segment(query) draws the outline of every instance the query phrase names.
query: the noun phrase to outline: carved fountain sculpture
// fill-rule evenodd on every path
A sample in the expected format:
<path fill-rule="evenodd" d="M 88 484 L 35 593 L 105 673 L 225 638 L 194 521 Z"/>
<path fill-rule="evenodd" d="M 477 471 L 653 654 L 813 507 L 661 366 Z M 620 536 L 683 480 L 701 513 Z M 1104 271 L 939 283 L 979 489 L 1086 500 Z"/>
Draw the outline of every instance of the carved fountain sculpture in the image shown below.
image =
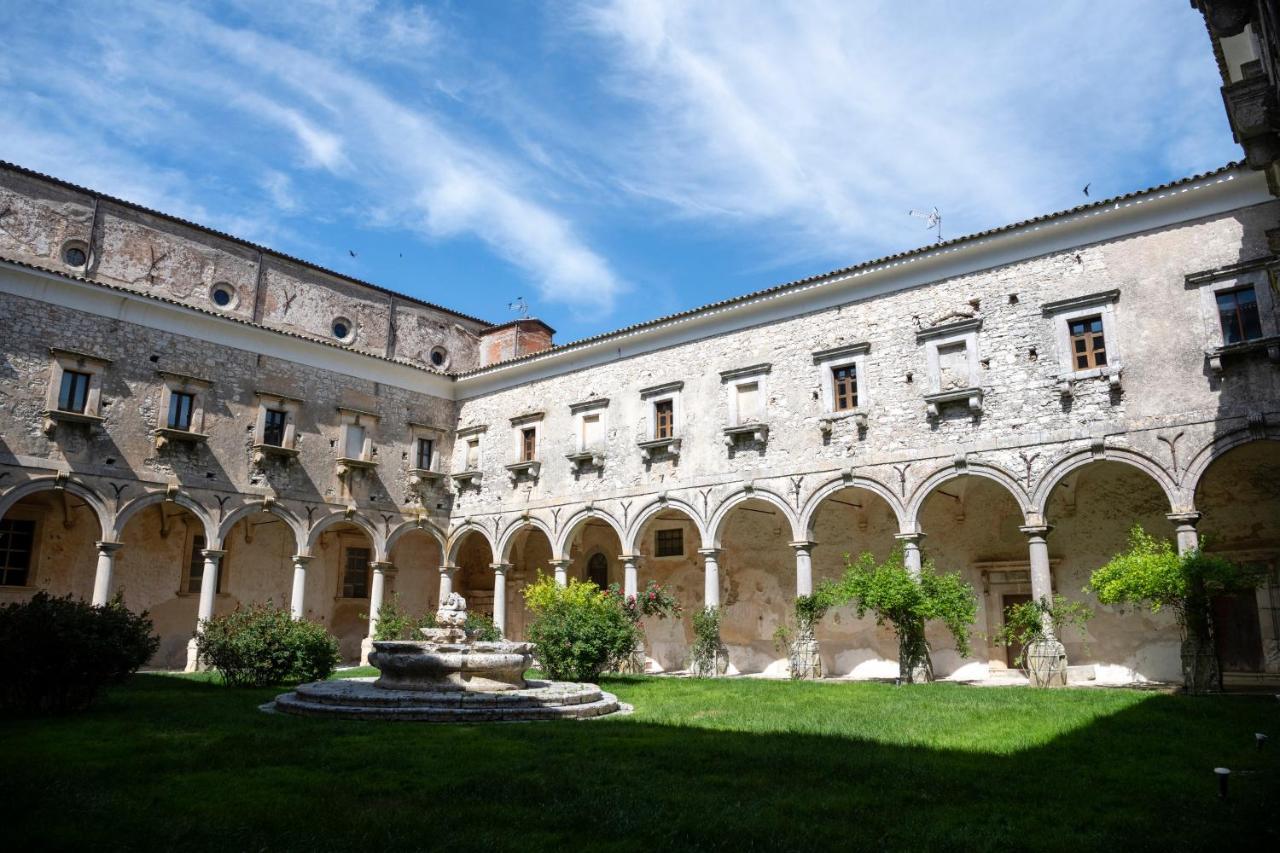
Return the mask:
<path fill-rule="evenodd" d="M 465 599 L 453 592 L 438 608 L 435 628 L 422 628 L 423 640 L 375 640 L 369 663 L 381 671 L 379 678 L 341 679 L 300 685 L 292 692 L 277 697 L 272 709 L 298 715 L 442 722 L 498 721 L 596 717 L 616 712 L 622 707 L 615 697 L 593 684 L 529 680 L 523 677 L 533 660 L 533 644 L 503 640 L 492 642 L 472 640 L 465 631 Z"/>

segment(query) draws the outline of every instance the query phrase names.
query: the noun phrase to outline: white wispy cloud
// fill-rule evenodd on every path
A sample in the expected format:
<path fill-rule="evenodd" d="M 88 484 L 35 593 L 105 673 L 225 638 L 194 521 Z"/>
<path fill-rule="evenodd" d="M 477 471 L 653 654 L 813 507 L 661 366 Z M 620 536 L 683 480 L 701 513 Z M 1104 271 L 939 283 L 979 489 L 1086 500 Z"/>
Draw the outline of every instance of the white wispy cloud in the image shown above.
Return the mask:
<path fill-rule="evenodd" d="M 608 86 L 638 107 L 623 143 L 612 152 L 623 187 L 688 215 L 738 227 L 767 221 L 780 229 L 779 243 L 800 240 L 804 251 L 846 252 L 855 247 L 899 248 L 928 239 L 907 209 L 938 204 L 951 231 L 972 231 L 1085 201 L 1079 189 L 1092 180 L 1095 193 L 1128 191 L 1142 185 L 1132 166 L 1146 155 L 1154 173 L 1217 166 L 1234 154 L 1223 144 L 1210 49 L 1193 15 L 1164 31 L 1151 1 L 1110 5 L 1076 2 L 1013 8 L 1009 4 L 793 2 L 614 0 L 583 7 L 577 23 L 603 43 L 598 55 L 610 70 Z"/>

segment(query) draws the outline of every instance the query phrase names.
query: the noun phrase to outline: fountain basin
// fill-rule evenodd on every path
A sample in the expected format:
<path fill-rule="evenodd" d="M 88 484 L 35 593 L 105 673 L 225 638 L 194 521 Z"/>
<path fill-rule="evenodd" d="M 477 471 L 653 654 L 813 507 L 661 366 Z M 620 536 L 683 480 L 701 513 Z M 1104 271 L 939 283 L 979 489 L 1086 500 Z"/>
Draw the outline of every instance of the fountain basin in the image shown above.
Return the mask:
<path fill-rule="evenodd" d="M 521 689 L 527 686 L 523 674 L 531 666 L 534 647 L 529 643 L 507 641 L 443 643 L 424 641 L 375 641 L 369 661 L 382 673 L 374 685 L 383 689 L 431 692 L 466 691 L 498 692 Z"/>

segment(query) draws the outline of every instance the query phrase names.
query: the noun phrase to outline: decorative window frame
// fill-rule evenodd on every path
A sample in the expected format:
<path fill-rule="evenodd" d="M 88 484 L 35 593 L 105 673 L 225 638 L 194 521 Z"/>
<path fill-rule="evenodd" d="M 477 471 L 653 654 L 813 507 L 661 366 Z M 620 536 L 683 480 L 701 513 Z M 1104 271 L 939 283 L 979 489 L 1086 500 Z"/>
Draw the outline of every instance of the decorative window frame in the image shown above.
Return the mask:
<path fill-rule="evenodd" d="M 214 386 L 212 381 L 180 373 L 157 370 L 157 375 L 162 379 L 156 426 L 153 432 L 156 450 L 164 449 L 172 440 L 194 444 L 207 442 L 209 436 L 204 430 L 206 393 Z M 187 431 L 168 427 L 168 416 L 172 397 L 175 392 L 193 394 L 193 400 L 190 427 Z"/>
<path fill-rule="evenodd" d="M 336 473 L 350 492 L 350 476 L 355 472 L 369 471 L 377 467 L 376 450 L 373 434 L 381 418 L 377 413 L 341 406 L 335 407 L 339 417 L 339 434 L 338 443 L 339 455 L 336 460 Z M 361 428 L 363 432 L 360 456 L 354 457 L 347 455 L 349 435 L 352 428 Z"/>
<path fill-rule="evenodd" d="M 303 400 L 274 392 L 258 390 L 254 392 L 258 402 L 258 409 L 254 433 L 254 442 L 252 446 L 253 462 L 255 466 L 260 466 L 270 457 L 277 457 L 287 462 L 298 457 L 296 446 L 298 414 L 304 404 Z M 266 413 L 268 409 L 284 411 L 286 415 L 285 429 L 282 444 L 278 446 L 265 444 Z"/>
<path fill-rule="evenodd" d="M 515 461 L 505 466 L 509 474 L 513 487 L 523 476 L 536 480 L 540 473 L 543 440 L 542 427 L 545 412 L 539 411 L 524 414 L 510 419 L 515 453 Z M 528 460 L 522 459 L 523 443 L 523 431 L 530 428 L 534 429 L 534 456 Z"/>
<path fill-rule="evenodd" d="M 460 488 L 468 484 L 478 485 L 482 478 L 482 462 L 484 450 L 484 435 L 488 430 L 488 425 L 474 425 L 456 430 L 454 455 L 458 462 L 452 468 L 451 480 Z M 477 444 L 477 459 L 474 467 L 468 467 L 467 460 L 468 446 L 473 439 Z"/>
<path fill-rule="evenodd" d="M 817 367 L 823 415 L 819 419 L 820 429 L 824 435 L 830 435 L 837 420 L 852 419 L 859 430 L 867 428 L 867 413 L 869 405 L 868 386 L 866 375 L 867 356 L 870 350 L 870 342 L 858 342 L 813 352 L 813 364 Z M 835 411 L 835 386 L 833 370 L 853 365 L 855 372 L 855 383 L 858 405 L 851 410 Z"/>
<path fill-rule="evenodd" d="M 728 424 L 722 429 L 726 446 L 733 447 L 741 437 L 763 443 L 767 441 L 769 429 L 766 419 L 768 403 L 768 389 L 767 378 L 771 370 L 771 363 L 759 363 L 720 372 L 721 382 L 728 394 Z M 750 384 L 757 384 L 758 409 L 752 416 L 744 420 L 738 409 L 739 387 Z"/>
<path fill-rule="evenodd" d="M 372 594 L 373 572 L 373 563 L 376 559 L 376 551 L 371 541 L 367 537 L 357 533 L 339 532 L 337 537 L 338 553 L 338 568 L 334 596 L 335 602 L 342 601 L 367 601 Z M 362 597 L 348 597 L 343 595 L 345 580 L 347 551 L 353 548 L 363 549 L 369 552 L 370 560 L 365 569 L 365 587 L 366 595 Z"/>
<path fill-rule="evenodd" d="M 644 437 L 637 443 L 645 462 L 651 461 L 660 454 L 664 453 L 670 456 L 679 456 L 682 445 L 684 425 L 684 415 L 682 397 L 684 382 L 679 380 L 639 389 L 640 397 L 646 408 Z M 664 401 L 672 401 L 672 436 L 665 438 L 657 438 L 656 433 L 656 405 Z"/>
<path fill-rule="evenodd" d="M 1185 288 L 1199 290 L 1202 320 L 1204 324 L 1204 348 L 1206 361 L 1214 375 L 1221 375 L 1224 370 L 1224 358 L 1234 357 L 1252 352 L 1265 351 L 1272 362 L 1280 363 L 1280 322 L 1277 318 L 1273 295 L 1278 286 L 1277 275 L 1280 270 L 1270 258 L 1237 264 L 1212 270 L 1189 274 L 1185 278 Z M 1245 286 L 1252 286 L 1257 300 L 1262 337 L 1255 340 L 1233 344 L 1225 344 L 1216 299 L 1218 293 Z"/>
<path fill-rule="evenodd" d="M 410 438 L 410 457 L 409 480 L 411 486 L 418 487 L 430 485 L 443 478 L 441 449 L 447 431 L 442 428 L 427 424 L 410 421 L 408 423 Z M 425 469 L 418 467 L 418 444 L 421 439 L 433 441 L 430 467 Z"/>
<path fill-rule="evenodd" d="M 604 465 L 608 431 L 608 421 L 607 412 L 610 398 L 597 398 L 576 403 L 570 404 L 570 412 L 574 419 L 574 452 L 567 454 L 566 458 L 578 469 L 591 465 L 600 468 Z M 591 447 L 586 445 L 584 437 L 586 416 L 595 415 L 600 419 L 601 440 L 599 446 Z"/>
<path fill-rule="evenodd" d="M 1113 391 L 1120 389 L 1123 366 L 1123 355 L 1115 309 L 1120 296 L 1119 288 L 1045 303 L 1041 307 L 1043 316 L 1051 321 L 1054 344 L 1058 359 L 1057 389 L 1063 397 L 1074 395 L 1076 381 L 1104 377 Z M 1079 370 L 1075 369 L 1070 330 L 1070 322 L 1097 315 L 1101 318 L 1107 358 L 1106 366 Z"/>
<path fill-rule="evenodd" d="M 965 402 L 972 414 L 976 415 L 982 412 L 983 392 L 981 388 L 981 369 L 978 345 L 978 334 L 982 324 L 982 317 L 976 317 L 931 327 L 917 332 L 917 343 L 925 345 L 929 392 L 924 395 L 927 413 L 930 418 L 938 418 L 943 405 L 955 402 Z M 966 349 L 966 358 L 969 371 L 969 384 L 965 388 L 942 391 L 941 384 L 939 349 L 950 347 L 962 343 Z"/>
<path fill-rule="evenodd" d="M 102 424 L 106 419 L 101 415 L 102 387 L 106 368 L 112 363 L 109 359 L 77 351 L 50 346 L 50 377 L 47 390 L 46 407 L 43 413 L 43 430 L 47 437 L 53 438 L 59 423 L 83 425 L 91 429 Z M 89 380 L 84 413 L 59 410 L 58 404 L 63 376 L 66 371 L 88 374 Z"/>

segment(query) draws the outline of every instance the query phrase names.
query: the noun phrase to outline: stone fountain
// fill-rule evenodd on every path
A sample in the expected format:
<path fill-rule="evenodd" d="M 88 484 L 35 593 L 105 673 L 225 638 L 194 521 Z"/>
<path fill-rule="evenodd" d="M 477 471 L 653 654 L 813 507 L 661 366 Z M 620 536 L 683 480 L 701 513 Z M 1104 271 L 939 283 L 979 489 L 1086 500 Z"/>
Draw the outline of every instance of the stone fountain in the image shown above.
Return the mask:
<path fill-rule="evenodd" d="M 622 709 L 616 698 L 593 684 L 528 680 L 523 675 L 532 663 L 533 644 L 507 641 L 486 642 L 469 639 L 464 628 L 466 618 L 465 599 L 453 592 L 437 611 L 437 627 L 422 629 L 423 641 L 375 641 L 369 663 L 381 671 L 380 677 L 311 682 L 276 698 L 273 708 L 289 714 L 346 718 L 442 722 L 507 721 L 599 717 Z"/>

